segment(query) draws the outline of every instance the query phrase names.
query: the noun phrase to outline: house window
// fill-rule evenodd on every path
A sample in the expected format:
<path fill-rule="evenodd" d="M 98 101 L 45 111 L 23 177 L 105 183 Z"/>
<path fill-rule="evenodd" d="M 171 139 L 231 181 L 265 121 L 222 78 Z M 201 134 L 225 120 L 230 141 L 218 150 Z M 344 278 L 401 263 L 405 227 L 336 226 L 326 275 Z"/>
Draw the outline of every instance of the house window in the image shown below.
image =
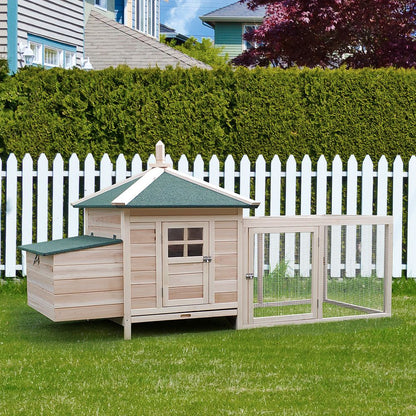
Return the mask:
<path fill-rule="evenodd" d="M 244 40 L 244 35 L 247 33 L 249 33 L 258 28 L 258 25 L 243 25 L 243 46 L 243 50 L 249 50 L 257 47 L 257 44 L 254 42 L 250 42 L 245 39 Z"/>
<path fill-rule="evenodd" d="M 179 257 L 197 257 L 203 255 L 203 227 L 195 227 L 190 228 L 168 228 L 168 258 Z"/>
<path fill-rule="evenodd" d="M 28 44 L 34 54 L 34 59 L 33 64 L 49 68 L 54 67 L 61 67 L 66 69 L 70 69 L 76 66 L 76 56 L 77 50 L 75 46 L 69 45 L 34 35 L 28 34 Z"/>
<path fill-rule="evenodd" d="M 41 65 L 43 64 L 43 60 L 42 56 L 43 52 L 42 45 L 38 43 L 34 42 L 28 42 L 29 46 L 33 52 L 34 53 L 34 57 L 33 64 L 37 65 Z"/>
<path fill-rule="evenodd" d="M 95 0 L 95 6 L 102 8 L 106 10 L 107 10 L 107 0 Z"/>
<path fill-rule="evenodd" d="M 157 13 L 157 6 L 158 8 L 157 0 L 137 0 L 136 7 L 136 29 L 148 35 L 155 37 L 157 36 L 157 27 L 156 23 Z"/>
<path fill-rule="evenodd" d="M 76 65 L 76 53 L 74 52 L 69 51 L 65 51 L 65 69 L 70 69 L 75 67 Z"/>

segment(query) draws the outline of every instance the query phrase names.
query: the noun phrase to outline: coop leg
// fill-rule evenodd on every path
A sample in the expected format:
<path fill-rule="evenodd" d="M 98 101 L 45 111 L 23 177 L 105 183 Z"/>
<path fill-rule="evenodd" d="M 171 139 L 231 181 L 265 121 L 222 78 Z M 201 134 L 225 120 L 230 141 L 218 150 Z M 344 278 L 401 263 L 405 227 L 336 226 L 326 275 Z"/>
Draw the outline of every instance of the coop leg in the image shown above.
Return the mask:
<path fill-rule="evenodd" d="M 124 318 L 124 339 L 127 340 L 131 340 L 131 321 L 130 317 L 128 318 Z"/>

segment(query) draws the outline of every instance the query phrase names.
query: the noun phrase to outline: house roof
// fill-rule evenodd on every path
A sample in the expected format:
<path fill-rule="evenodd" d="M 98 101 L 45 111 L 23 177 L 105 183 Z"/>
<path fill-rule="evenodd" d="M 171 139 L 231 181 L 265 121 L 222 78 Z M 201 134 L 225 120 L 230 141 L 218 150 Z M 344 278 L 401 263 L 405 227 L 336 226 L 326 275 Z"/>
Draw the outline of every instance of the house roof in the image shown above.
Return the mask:
<path fill-rule="evenodd" d="M 84 235 L 85 236 L 80 236 L 50 241 L 43 242 L 24 245 L 18 247 L 19 249 L 30 252 L 35 254 L 44 256 L 64 253 L 67 252 L 99 247 L 122 243 L 122 240 L 113 238 L 114 239 L 109 238 Z"/>
<path fill-rule="evenodd" d="M 170 27 L 163 24 L 160 24 L 159 29 L 160 27 L 160 33 L 161 37 L 162 35 L 166 37 L 166 39 L 174 39 L 178 42 L 184 43 L 185 41 L 189 39 L 189 37 L 184 35 L 180 33 L 177 33 L 176 30 Z"/>
<path fill-rule="evenodd" d="M 87 21 L 85 29 L 85 46 L 84 48 L 85 56 L 89 58 L 94 69 L 103 69 L 111 66 L 115 67 L 119 65 L 127 65 L 132 68 L 141 68 L 158 67 L 163 69 L 168 66 L 187 68 L 196 67 L 207 69 L 212 69 L 209 65 L 195 59 L 138 31 L 116 22 L 96 11 L 92 10 Z"/>
<path fill-rule="evenodd" d="M 200 208 L 207 207 L 214 208 L 235 207 L 244 208 L 257 207 L 259 203 L 226 190 L 172 169 L 164 160 L 164 146 L 162 156 L 157 156 L 157 162 L 151 169 L 73 203 L 75 208 L 162 208 Z M 163 145 L 160 141 L 157 146 Z"/>
<path fill-rule="evenodd" d="M 249 9 L 247 5 L 237 2 L 218 9 L 206 14 L 200 17 L 201 20 L 210 24 L 215 25 L 215 22 L 247 22 L 249 23 L 262 22 L 266 12 L 266 6 L 261 6 L 253 10 Z"/>

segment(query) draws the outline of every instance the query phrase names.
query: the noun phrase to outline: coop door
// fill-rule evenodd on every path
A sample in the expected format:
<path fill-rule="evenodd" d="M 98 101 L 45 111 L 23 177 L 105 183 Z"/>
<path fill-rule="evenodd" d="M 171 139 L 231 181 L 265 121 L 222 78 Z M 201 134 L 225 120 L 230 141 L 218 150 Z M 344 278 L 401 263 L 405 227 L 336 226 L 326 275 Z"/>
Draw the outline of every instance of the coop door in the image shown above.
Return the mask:
<path fill-rule="evenodd" d="M 277 228 L 272 226 L 265 229 L 249 228 L 249 248 L 248 271 L 247 276 L 249 311 L 248 321 L 252 323 L 259 321 L 265 322 L 269 320 L 273 322 L 277 320 L 286 321 L 315 318 L 317 311 L 317 300 L 318 278 L 316 257 L 317 247 L 317 229 L 313 227 L 303 227 L 302 229 L 281 227 Z"/>
<path fill-rule="evenodd" d="M 169 222 L 162 225 L 163 235 L 163 306 L 169 306 L 202 304 L 208 302 L 208 277 L 209 267 L 211 259 L 209 255 L 209 231 L 208 222 Z"/>

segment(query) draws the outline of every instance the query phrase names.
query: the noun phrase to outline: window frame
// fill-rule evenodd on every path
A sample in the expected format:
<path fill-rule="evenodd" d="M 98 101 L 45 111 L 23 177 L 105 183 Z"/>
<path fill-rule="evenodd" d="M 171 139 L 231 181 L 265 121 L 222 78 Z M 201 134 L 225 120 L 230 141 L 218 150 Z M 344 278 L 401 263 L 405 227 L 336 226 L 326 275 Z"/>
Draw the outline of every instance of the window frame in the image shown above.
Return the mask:
<path fill-rule="evenodd" d="M 242 52 L 256 48 L 258 45 L 256 42 L 253 46 L 250 42 L 251 47 L 248 47 L 249 42 L 248 41 L 244 39 L 244 35 L 249 32 L 247 29 L 248 28 L 253 28 L 250 30 L 256 30 L 261 25 L 257 24 L 243 24 L 242 27 Z"/>
<path fill-rule="evenodd" d="M 108 7 L 107 0 L 95 0 L 94 2 L 94 6 L 99 8 L 103 10 L 108 10 Z"/>

